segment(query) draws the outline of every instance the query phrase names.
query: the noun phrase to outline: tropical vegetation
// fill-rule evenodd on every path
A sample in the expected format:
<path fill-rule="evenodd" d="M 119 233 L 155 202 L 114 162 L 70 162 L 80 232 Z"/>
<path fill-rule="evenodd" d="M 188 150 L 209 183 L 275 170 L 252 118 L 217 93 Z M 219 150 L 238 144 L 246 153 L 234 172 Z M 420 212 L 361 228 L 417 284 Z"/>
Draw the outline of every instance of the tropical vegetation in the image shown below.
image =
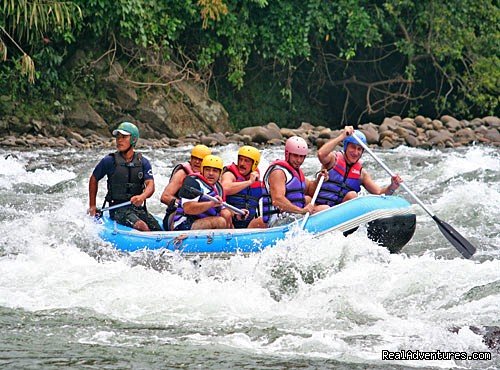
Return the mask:
<path fill-rule="evenodd" d="M 99 100 L 95 65 L 104 59 L 123 61 L 136 86 L 164 88 L 175 82 L 150 73 L 152 65 L 161 65 L 167 61 L 176 62 L 182 74 L 181 79 L 203 84 L 213 99 L 220 100 L 229 112 L 233 124 L 237 127 L 274 121 L 283 126 L 294 126 L 304 120 L 331 126 L 379 120 L 388 115 L 423 115 L 436 117 L 446 113 L 464 117 L 498 115 L 500 78 L 500 14 L 498 3 L 492 0 L 344 0 L 296 0 L 278 1 L 256 0 L 119 0 L 0 0 L 0 97 L 27 106 L 39 102 L 52 109 L 68 104 L 80 94 Z M 72 61 L 79 50 L 84 50 L 87 59 L 75 65 Z"/>

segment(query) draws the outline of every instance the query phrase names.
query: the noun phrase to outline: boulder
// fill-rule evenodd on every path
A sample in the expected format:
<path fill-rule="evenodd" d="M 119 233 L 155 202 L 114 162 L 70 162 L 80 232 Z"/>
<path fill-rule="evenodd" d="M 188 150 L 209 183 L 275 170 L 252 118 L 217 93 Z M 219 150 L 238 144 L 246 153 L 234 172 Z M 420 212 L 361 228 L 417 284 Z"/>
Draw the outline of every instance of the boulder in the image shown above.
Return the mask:
<path fill-rule="evenodd" d="M 259 143 L 266 143 L 273 139 L 277 139 L 281 140 L 283 136 L 282 135 L 280 130 L 277 125 L 273 123 L 269 123 L 268 125 L 264 126 L 254 126 L 245 128 L 239 131 L 239 135 L 250 135 L 252 142 Z"/>
<path fill-rule="evenodd" d="M 88 101 L 77 101 L 71 110 L 65 114 L 64 121 L 68 126 L 72 127 L 76 127 L 80 129 L 86 128 L 97 132 L 103 135 L 109 135 L 110 131 L 107 124 L 103 118 L 95 111 Z"/>
<path fill-rule="evenodd" d="M 420 140 L 416 137 L 412 135 L 408 135 L 405 137 L 405 141 L 408 146 L 413 147 L 417 147 L 421 145 L 421 144 Z"/>
<path fill-rule="evenodd" d="M 495 116 L 487 116 L 482 119 L 483 120 L 485 125 L 494 128 L 500 128 L 500 118 Z"/>
<path fill-rule="evenodd" d="M 379 131 L 384 131 L 389 130 L 394 131 L 398 126 L 398 122 L 399 124 L 400 120 L 398 121 L 392 118 L 385 118 L 383 122 L 380 126 Z"/>
<path fill-rule="evenodd" d="M 440 130 L 444 128 L 444 127 L 443 123 L 439 120 L 432 120 L 432 128 L 435 130 Z"/>
<path fill-rule="evenodd" d="M 422 127 L 427 123 L 431 121 L 432 120 L 428 119 L 421 115 L 417 115 L 414 120 L 415 125 L 418 127 Z"/>
<path fill-rule="evenodd" d="M 473 130 L 469 128 L 462 128 L 455 133 L 454 138 L 455 142 L 457 142 L 463 145 L 466 145 L 471 143 L 477 140 L 477 138 Z"/>
<path fill-rule="evenodd" d="M 375 125 L 371 123 L 367 124 L 357 126 L 365 135 L 367 139 L 368 144 L 376 144 L 378 145 L 380 138 L 380 136 L 378 130 L 377 130 Z"/>
<path fill-rule="evenodd" d="M 298 129 L 301 130 L 307 131 L 311 130 L 314 130 L 315 128 L 316 127 L 311 124 L 306 122 L 302 122 Z"/>

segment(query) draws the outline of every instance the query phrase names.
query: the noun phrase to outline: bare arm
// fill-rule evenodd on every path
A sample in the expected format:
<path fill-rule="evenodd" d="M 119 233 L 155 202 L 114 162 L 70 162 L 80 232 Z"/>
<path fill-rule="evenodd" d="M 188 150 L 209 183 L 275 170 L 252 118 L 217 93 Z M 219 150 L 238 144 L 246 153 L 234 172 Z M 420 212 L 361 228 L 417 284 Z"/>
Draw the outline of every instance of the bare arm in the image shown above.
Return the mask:
<path fill-rule="evenodd" d="M 333 167 L 335 163 L 335 156 L 333 151 L 347 136 L 353 134 L 354 130 L 352 126 L 346 126 L 342 132 L 335 138 L 331 139 L 320 148 L 317 153 L 318 158 L 321 164 L 327 169 L 329 169 Z"/>
<path fill-rule="evenodd" d="M 182 205 L 184 213 L 190 215 L 197 215 L 202 213 L 213 207 L 214 207 L 220 206 L 220 203 L 212 201 L 200 202 L 197 201 L 198 198 L 196 198 L 192 201 L 186 202 Z"/>
<path fill-rule="evenodd" d="M 228 171 L 223 174 L 221 179 L 221 183 L 224 189 L 225 195 L 233 195 L 250 186 L 259 179 L 259 174 L 255 171 L 251 172 L 249 180 L 245 181 L 237 182 L 235 177 L 233 173 Z"/>
<path fill-rule="evenodd" d="M 161 203 L 169 205 L 172 199 L 177 199 L 175 195 L 181 187 L 186 176 L 185 172 L 179 169 L 173 176 L 171 180 L 164 190 L 161 196 Z"/>
<path fill-rule="evenodd" d="M 306 179 L 306 189 L 305 194 L 311 196 L 309 197 L 313 197 L 314 194 L 318 185 L 320 176 L 318 175 L 316 179 L 313 181 Z M 322 174 L 321 176 L 323 176 Z"/>
<path fill-rule="evenodd" d="M 147 198 L 149 198 L 154 194 L 155 188 L 155 184 L 153 179 L 149 179 L 145 181 L 145 188 L 141 194 L 133 196 L 130 200 L 133 204 L 137 206 L 141 206 Z"/>
<path fill-rule="evenodd" d="M 281 170 L 273 170 L 269 176 L 270 191 L 273 205 L 274 206 L 282 211 L 291 213 L 304 214 L 310 211 L 312 211 L 312 207 L 307 206 L 303 208 L 298 207 L 293 204 L 285 197 L 286 191 L 285 185 L 286 183 L 286 178 L 285 173 Z"/>
<path fill-rule="evenodd" d="M 88 211 L 87 211 L 90 216 L 94 216 L 96 212 L 96 198 L 98 190 L 98 182 L 94 175 L 91 175 L 90 179 L 89 180 L 89 206 Z"/>
<path fill-rule="evenodd" d="M 379 195 L 383 194 L 388 195 L 392 195 L 399 186 L 402 181 L 399 175 L 395 175 L 395 176 L 391 178 L 391 182 L 388 186 L 382 187 L 375 183 L 368 172 L 363 168 L 361 178 L 362 184 L 366 189 L 369 193 Z"/>

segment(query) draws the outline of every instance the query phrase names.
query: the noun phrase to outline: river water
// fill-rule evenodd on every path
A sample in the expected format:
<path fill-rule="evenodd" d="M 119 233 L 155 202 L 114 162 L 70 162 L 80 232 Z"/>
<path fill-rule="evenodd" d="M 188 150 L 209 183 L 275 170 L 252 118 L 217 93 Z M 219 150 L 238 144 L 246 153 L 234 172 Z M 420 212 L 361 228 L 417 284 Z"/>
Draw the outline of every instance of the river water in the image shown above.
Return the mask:
<path fill-rule="evenodd" d="M 247 368 L 251 369 L 320 368 L 360 369 L 450 368 L 489 369 L 500 368 L 500 335 L 491 334 L 500 327 L 500 153 L 496 147 L 475 146 L 451 150 L 424 150 L 401 147 L 396 150 L 375 152 L 393 171 L 401 174 L 409 188 L 432 210 L 476 246 L 478 251 L 471 261 L 463 259 L 422 209 L 416 205 L 417 229 L 414 237 L 399 255 L 392 255 L 366 238 L 362 229 L 346 239 L 340 232 L 318 240 L 301 232 L 258 254 L 221 259 L 142 251 L 131 254 L 120 253 L 98 238 L 95 224 L 86 216 L 88 179 L 92 169 L 107 150 L 86 151 L 45 149 L 30 151 L 0 149 L 0 369 L 46 369 L 67 368 L 84 369 Z M 154 167 L 157 191 L 147 205 L 154 214 L 165 211 L 158 201 L 174 163 L 187 159 L 190 147 L 144 151 Z M 383 351 L 491 352 L 492 360 L 382 360 Z M 366 153 L 365 164 L 377 182 L 388 183 L 388 176 Z M 264 149 L 261 170 L 271 161 L 282 156 L 283 148 Z M 238 147 L 214 148 L 227 164 L 236 157 Z M 317 171 L 318 161 L 311 155 L 303 165 L 307 176 Z M 102 181 L 98 197 L 101 203 L 105 185 Z"/>

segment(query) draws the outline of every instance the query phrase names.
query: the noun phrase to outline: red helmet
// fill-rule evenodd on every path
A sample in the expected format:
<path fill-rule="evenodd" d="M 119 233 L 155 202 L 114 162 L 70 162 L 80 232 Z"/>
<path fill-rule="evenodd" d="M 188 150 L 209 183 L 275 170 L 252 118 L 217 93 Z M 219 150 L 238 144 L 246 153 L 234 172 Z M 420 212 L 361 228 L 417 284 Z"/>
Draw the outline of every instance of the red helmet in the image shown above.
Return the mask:
<path fill-rule="evenodd" d="M 289 138 L 288 138 L 285 144 L 285 160 L 288 160 L 290 154 L 304 155 L 304 156 L 308 154 L 308 146 L 306 142 L 303 138 L 297 136 L 293 136 Z"/>

